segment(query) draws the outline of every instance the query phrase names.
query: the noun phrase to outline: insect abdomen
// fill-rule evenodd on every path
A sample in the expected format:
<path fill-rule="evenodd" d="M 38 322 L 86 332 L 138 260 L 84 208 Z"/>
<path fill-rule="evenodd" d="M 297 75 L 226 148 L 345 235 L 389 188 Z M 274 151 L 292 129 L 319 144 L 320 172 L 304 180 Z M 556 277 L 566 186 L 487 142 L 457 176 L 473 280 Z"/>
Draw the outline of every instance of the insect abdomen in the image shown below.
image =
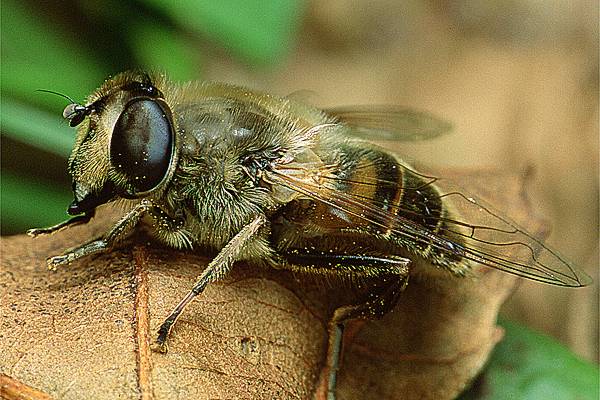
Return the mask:
<path fill-rule="evenodd" d="M 432 245 L 432 241 L 426 236 L 414 235 L 402 227 L 413 226 L 426 229 L 427 233 L 435 236 L 444 235 L 446 228 L 444 220 L 449 214 L 438 189 L 433 182 L 433 178 L 423 175 L 408 167 L 393 155 L 377 148 L 354 145 L 347 145 L 342 148 L 342 167 L 339 172 L 335 190 L 340 190 L 354 197 L 359 197 L 367 206 L 371 206 L 375 211 L 367 211 L 361 221 L 355 222 L 366 228 L 369 224 L 366 219 L 375 220 L 377 228 L 373 234 L 396 243 L 407 250 L 440 265 L 445 266 L 458 263 L 462 256 L 439 251 Z"/>

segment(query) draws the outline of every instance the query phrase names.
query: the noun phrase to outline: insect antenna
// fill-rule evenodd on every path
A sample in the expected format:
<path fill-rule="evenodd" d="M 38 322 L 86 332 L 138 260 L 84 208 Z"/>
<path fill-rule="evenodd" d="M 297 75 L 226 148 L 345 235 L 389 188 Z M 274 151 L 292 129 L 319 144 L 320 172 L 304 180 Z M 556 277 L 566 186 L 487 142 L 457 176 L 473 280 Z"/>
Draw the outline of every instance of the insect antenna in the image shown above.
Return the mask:
<path fill-rule="evenodd" d="M 84 117 L 90 113 L 91 109 L 76 102 L 72 98 L 65 94 L 50 90 L 42 89 L 38 89 L 35 91 L 48 93 L 57 95 L 66 99 L 71 102 L 65 108 L 63 112 L 63 118 L 68 120 L 71 127 L 77 126 L 83 121 Z"/>
<path fill-rule="evenodd" d="M 65 94 L 58 92 L 50 90 L 42 89 L 37 89 L 36 92 L 43 92 L 57 95 L 66 99 L 72 104 L 78 104 L 78 103 L 74 101 L 71 97 Z"/>

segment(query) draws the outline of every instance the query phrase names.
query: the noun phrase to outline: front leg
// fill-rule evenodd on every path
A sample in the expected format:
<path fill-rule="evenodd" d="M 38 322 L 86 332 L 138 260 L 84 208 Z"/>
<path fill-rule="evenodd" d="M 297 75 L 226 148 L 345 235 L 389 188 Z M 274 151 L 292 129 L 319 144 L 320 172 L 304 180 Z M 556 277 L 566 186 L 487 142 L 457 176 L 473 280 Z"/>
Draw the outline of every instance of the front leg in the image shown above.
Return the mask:
<path fill-rule="evenodd" d="M 44 228 L 39 228 L 29 229 L 27 232 L 28 235 L 34 237 L 41 235 L 51 234 L 72 226 L 88 223 L 95 213 L 95 209 L 84 214 L 73 217 L 56 225 Z"/>
<path fill-rule="evenodd" d="M 58 256 L 51 257 L 47 259 L 47 265 L 50 270 L 55 270 L 58 266 L 70 263 L 80 258 L 93 254 L 105 251 L 109 248 L 118 240 L 127 234 L 131 232 L 142 216 L 150 210 L 153 206 L 151 202 L 147 200 L 143 200 L 118 221 L 109 232 L 102 237 L 94 240 L 70 250 Z"/>

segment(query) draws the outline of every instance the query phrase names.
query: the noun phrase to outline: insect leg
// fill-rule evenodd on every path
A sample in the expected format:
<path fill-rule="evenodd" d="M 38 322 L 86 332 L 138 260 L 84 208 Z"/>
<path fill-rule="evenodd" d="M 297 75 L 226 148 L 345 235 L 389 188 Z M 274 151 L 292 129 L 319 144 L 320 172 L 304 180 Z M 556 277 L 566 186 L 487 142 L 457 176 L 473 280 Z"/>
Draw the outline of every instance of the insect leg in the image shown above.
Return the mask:
<path fill-rule="evenodd" d="M 35 237 L 39 235 L 50 234 L 61 230 L 68 227 L 88 223 L 95 213 L 95 209 L 91 211 L 84 214 L 76 216 L 69 219 L 53 226 L 42 228 L 29 229 L 26 233 L 30 236 Z"/>
<path fill-rule="evenodd" d="M 368 294 L 366 299 L 358 304 L 345 306 L 336 309 L 332 318 L 329 323 L 329 337 L 326 364 L 322 374 L 322 384 L 318 387 L 327 389 L 327 400 L 335 400 L 336 396 L 337 371 L 339 370 L 342 351 L 344 326 L 347 321 L 353 319 L 373 319 L 381 317 L 391 310 L 397 302 L 400 294 L 406 286 L 408 281 L 408 267 L 410 260 L 405 258 L 389 256 L 339 255 L 325 253 L 320 255 L 316 254 L 295 254 L 287 259 L 295 264 L 290 269 L 312 273 L 323 273 L 344 276 L 350 274 L 367 278 L 378 278 L 373 288 Z"/>
<path fill-rule="evenodd" d="M 67 264 L 85 256 L 104 251 L 108 248 L 116 241 L 131 231 L 133 227 L 137 224 L 141 217 L 153 206 L 148 200 L 143 200 L 118 221 L 114 227 L 103 237 L 89 242 L 66 252 L 61 255 L 47 258 L 48 269 L 55 269 L 60 265 Z"/>
<path fill-rule="evenodd" d="M 341 307 L 335 310 L 334 314 L 329 324 L 329 338 L 326 369 L 324 371 L 327 381 L 327 400 L 336 400 L 336 395 L 337 373 L 340 367 L 341 359 L 343 352 L 343 343 L 345 323 L 350 320 L 355 319 L 369 319 L 380 318 L 392 309 L 397 303 L 399 296 L 406 286 L 408 282 L 408 275 L 393 277 L 376 291 L 369 293 L 369 297 L 365 302 L 360 304 Z"/>
<path fill-rule="evenodd" d="M 200 276 L 194 286 L 173 310 L 160 326 L 156 343 L 156 350 L 163 352 L 167 351 L 166 341 L 173 326 L 181 313 L 190 302 L 199 294 L 203 291 L 208 284 L 223 278 L 229 271 L 247 242 L 256 234 L 260 227 L 264 225 L 266 221 L 265 217 L 261 215 L 257 217 L 251 222 L 242 228 L 227 244 L 209 264 Z"/>

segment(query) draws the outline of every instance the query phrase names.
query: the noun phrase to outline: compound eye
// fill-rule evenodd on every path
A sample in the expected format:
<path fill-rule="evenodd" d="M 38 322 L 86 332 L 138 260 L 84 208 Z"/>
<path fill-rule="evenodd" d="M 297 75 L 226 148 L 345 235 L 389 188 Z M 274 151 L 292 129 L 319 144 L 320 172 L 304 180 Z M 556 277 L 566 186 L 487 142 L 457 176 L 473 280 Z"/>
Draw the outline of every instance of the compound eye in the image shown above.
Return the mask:
<path fill-rule="evenodd" d="M 110 153 L 111 163 L 117 170 L 125 175 L 130 185 L 134 188 L 134 192 L 129 194 L 134 195 L 153 190 L 160 184 L 167 175 L 172 158 L 174 144 L 172 120 L 169 108 L 162 100 L 145 98 L 135 98 L 128 103 L 116 122 L 112 135 L 110 146 Z"/>

